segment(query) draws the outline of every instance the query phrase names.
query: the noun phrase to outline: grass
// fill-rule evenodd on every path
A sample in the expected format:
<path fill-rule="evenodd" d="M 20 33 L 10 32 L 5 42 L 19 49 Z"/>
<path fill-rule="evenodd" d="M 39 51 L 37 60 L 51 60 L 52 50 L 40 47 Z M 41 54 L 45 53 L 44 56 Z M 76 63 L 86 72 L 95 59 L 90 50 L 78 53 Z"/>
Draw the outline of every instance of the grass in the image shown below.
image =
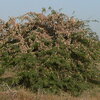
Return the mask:
<path fill-rule="evenodd" d="M 33 93 L 28 90 L 25 89 L 11 90 L 0 92 L 0 100 L 100 100 L 99 97 L 100 99 L 100 88 L 96 88 L 90 91 L 88 91 L 84 93 L 79 97 L 74 97 L 68 94 L 62 93 L 59 95 L 48 94 L 44 94 L 41 92 L 40 91 L 36 94 Z"/>

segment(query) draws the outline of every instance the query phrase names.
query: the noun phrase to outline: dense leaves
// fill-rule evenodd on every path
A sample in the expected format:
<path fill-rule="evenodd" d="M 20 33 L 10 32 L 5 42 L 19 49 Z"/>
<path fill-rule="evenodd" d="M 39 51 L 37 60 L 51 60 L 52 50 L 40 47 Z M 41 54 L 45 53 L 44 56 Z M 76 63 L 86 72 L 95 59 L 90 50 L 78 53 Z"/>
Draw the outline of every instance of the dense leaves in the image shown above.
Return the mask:
<path fill-rule="evenodd" d="M 99 70 L 98 65 L 100 62 L 100 42 L 96 34 L 86 26 L 86 23 L 80 20 L 73 18 L 71 18 L 62 13 L 59 13 L 54 10 L 51 9 L 51 13 L 47 15 L 42 14 L 47 10 L 43 9 L 42 8 L 43 12 L 41 13 L 36 13 L 30 12 L 22 16 L 15 18 L 10 18 L 9 21 L 5 22 L 1 20 L 0 23 L 0 75 L 4 74 L 4 73 L 7 69 L 11 69 L 17 74 L 13 77 L 10 85 L 13 86 L 23 86 L 35 92 L 37 92 L 39 88 L 40 89 L 44 91 L 49 92 L 57 93 L 60 91 L 68 92 L 74 95 L 77 95 L 83 92 L 84 90 L 89 88 L 92 81 L 89 80 L 97 80 L 98 82 L 99 76 Z"/>

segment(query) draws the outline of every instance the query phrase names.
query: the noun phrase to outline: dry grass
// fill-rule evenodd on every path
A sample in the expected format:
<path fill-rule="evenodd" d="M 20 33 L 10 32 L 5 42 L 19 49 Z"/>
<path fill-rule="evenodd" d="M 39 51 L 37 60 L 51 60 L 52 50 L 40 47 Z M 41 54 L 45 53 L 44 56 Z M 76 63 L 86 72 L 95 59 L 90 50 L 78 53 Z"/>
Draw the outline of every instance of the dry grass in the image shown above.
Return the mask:
<path fill-rule="evenodd" d="M 44 94 L 40 93 L 34 94 L 31 92 L 27 90 L 27 92 L 25 89 L 21 89 L 17 91 L 15 91 L 13 90 L 4 92 L 0 92 L 0 100 L 100 100 L 100 95 L 99 91 L 98 94 L 96 89 L 94 92 L 92 90 L 91 93 L 85 92 L 87 93 L 83 93 L 85 94 L 80 97 L 73 97 L 67 94 L 56 95 Z"/>
<path fill-rule="evenodd" d="M 15 73 L 10 71 L 5 71 L 5 73 L 1 76 L 0 77 L 1 78 L 8 78 L 16 76 L 15 75 Z"/>

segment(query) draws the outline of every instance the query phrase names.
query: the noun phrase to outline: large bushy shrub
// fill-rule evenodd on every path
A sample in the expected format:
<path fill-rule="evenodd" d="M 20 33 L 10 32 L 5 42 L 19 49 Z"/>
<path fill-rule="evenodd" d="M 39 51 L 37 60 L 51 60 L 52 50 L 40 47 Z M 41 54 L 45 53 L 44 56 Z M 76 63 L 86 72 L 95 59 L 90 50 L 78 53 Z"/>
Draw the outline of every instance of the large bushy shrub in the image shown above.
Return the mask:
<path fill-rule="evenodd" d="M 50 14 L 46 15 L 42 13 L 36 13 L 30 12 L 20 17 L 14 18 L 10 18 L 9 21 L 5 22 L 1 20 L 0 23 L 0 75 L 4 73 L 4 70 L 9 69 L 14 69 L 14 70 L 16 74 L 12 80 L 11 86 L 23 86 L 35 92 L 37 92 L 39 88 L 40 89 L 44 91 L 49 92 L 57 93 L 60 91 L 69 92 L 75 95 L 79 94 L 83 92 L 83 90 L 88 89 L 94 81 L 98 81 L 99 77 L 99 70 L 98 65 L 100 62 L 100 42 L 96 34 L 91 30 L 87 27 L 85 22 L 74 18 L 71 18 L 62 13 L 59 13 L 53 10 L 52 9 Z"/>

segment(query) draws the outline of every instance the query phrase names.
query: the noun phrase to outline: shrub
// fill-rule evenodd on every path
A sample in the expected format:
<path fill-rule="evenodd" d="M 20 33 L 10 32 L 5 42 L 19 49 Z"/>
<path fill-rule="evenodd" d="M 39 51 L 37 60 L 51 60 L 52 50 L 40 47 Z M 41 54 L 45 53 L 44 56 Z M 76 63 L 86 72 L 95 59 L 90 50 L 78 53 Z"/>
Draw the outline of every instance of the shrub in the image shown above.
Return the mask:
<path fill-rule="evenodd" d="M 87 27 L 85 22 L 74 18 L 74 21 L 72 18 L 68 18 L 65 14 L 56 12 L 55 10 L 51 10 L 51 13 L 48 15 L 44 15 L 40 13 L 33 13 L 31 12 L 24 15 L 20 17 L 10 19 L 6 22 L 2 23 L 0 23 L 1 26 L 2 24 L 2 28 L 0 31 L 2 34 L 2 36 L 0 36 L 0 64 L 4 67 L 0 67 L 0 74 L 4 74 L 4 69 L 6 70 L 10 68 L 15 70 L 15 72 L 17 75 L 13 78 L 11 82 L 11 86 L 23 86 L 35 92 L 37 92 L 39 88 L 40 89 L 45 90 L 43 91 L 57 93 L 60 91 L 68 92 L 74 95 L 78 95 L 80 94 L 85 90 L 89 88 L 93 85 L 94 80 L 98 81 L 99 77 L 99 70 L 97 64 L 100 63 L 100 42 L 97 35 L 91 30 Z M 15 21 L 19 19 L 18 23 Z M 11 23 L 15 22 L 15 24 Z"/>

